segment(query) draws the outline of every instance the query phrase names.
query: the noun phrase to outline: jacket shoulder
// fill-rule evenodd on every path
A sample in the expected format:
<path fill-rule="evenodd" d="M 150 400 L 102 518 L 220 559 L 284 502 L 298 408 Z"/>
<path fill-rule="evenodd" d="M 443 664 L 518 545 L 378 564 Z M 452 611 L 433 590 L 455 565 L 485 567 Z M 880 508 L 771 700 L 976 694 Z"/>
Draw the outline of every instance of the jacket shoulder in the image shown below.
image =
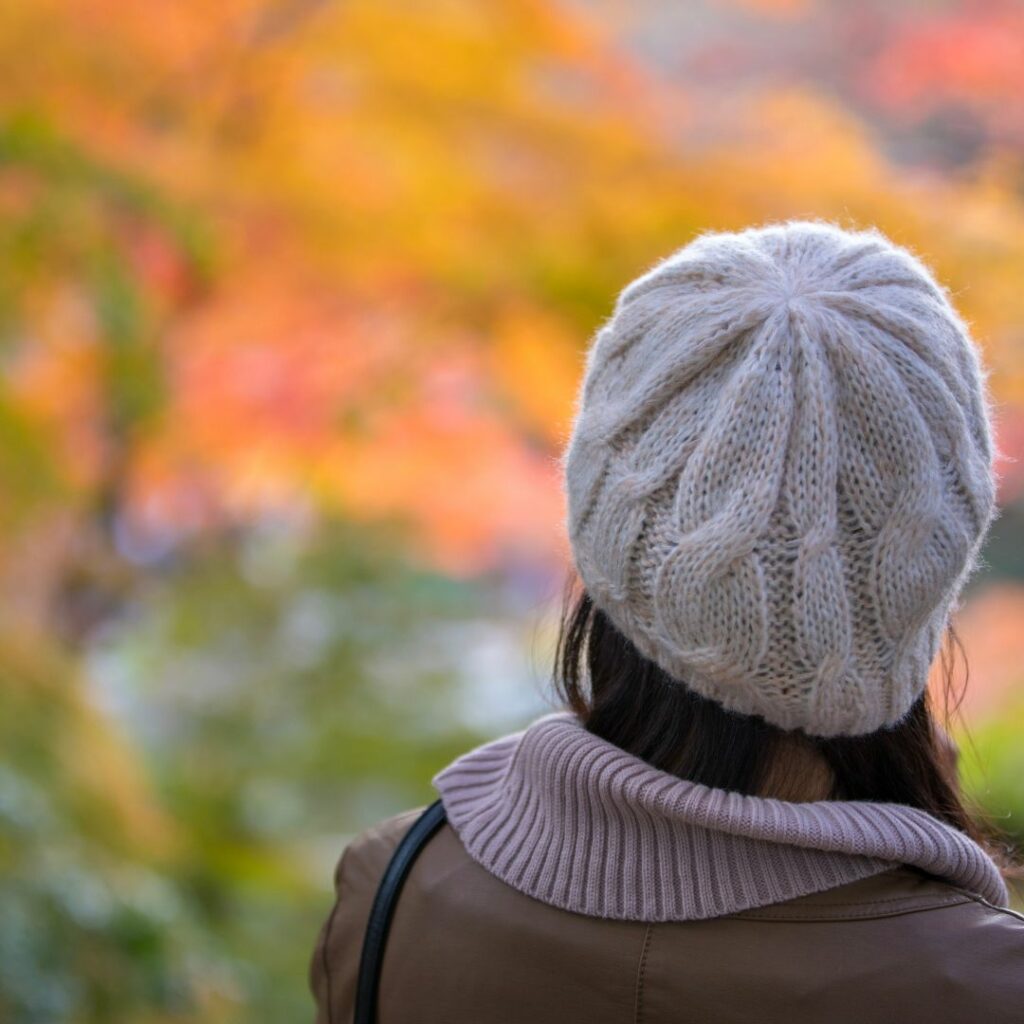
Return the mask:
<path fill-rule="evenodd" d="M 779 984 L 793 992 L 808 986 L 807 965 L 815 962 L 821 968 L 822 999 L 836 1003 L 836 1020 L 926 1019 L 936 1024 L 976 1019 L 1002 1023 L 1019 1020 L 1024 1000 L 1024 919 L 1013 910 L 995 907 L 971 893 L 903 866 L 841 887 L 726 918 L 705 932 L 705 953 L 724 957 L 740 936 L 757 945 L 762 955 L 731 979 L 733 992 L 746 989 L 751 999 L 758 985 Z M 887 1007 L 890 1016 L 878 1017 L 879 1006 Z"/>
<path fill-rule="evenodd" d="M 350 1019 L 354 1003 L 357 967 L 365 929 L 380 880 L 395 849 L 408 829 L 425 809 L 425 805 L 389 817 L 356 835 L 344 848 L 334 871 L 335 904 L 320 928 L 309 965 L 308 981 L 317 1009 L 316 1024 Z"/>
<path fill-rule="evenodd" d="M 993 906 L 969 892 L 908 866 L 900 866 L 831 889 L 733 915 L 739 919 L 791 921 L 827 921 L 888 918 L 958 906 L 973 904 L 987 912 L 1005 918 L 1008 927 L 1024 926 L 1024 918 L 1012 910 Z"/>
<path fill-rule="evenodd" d="M 406 833 L 425 809 L 424 805 L 419 807 L 401 812 L 384 819 L 356 835 L 345 847 L 335 869 L 335 891 L 339 895 L 342 887 L 363 890 L 370 886 L 374 893 L 392 855 Z"/>

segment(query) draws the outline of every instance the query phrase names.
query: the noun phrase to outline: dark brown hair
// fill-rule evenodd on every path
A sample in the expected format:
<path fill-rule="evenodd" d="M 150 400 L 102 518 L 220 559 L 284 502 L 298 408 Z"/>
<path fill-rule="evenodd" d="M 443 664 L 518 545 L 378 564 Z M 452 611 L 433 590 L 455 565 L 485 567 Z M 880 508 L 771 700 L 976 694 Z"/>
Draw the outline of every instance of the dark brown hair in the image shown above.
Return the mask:
<path fill-rule="evenodd" d="M 980 842 L 1009 871 L 1009 852 L 967 806 L 957 783 L 957 752 L 945 728 L 960 704 L 953 683 L 954 654 L 963 647 L 950 626 L 942 656 L 946 711 L 942 725 L 934 718 L 929 693 L 919 698 L 906 717 L 895 726 L 862 736 L 822 738 L 784 731 L 758 717 L 735 714 L 686 688 L 644 656 L 615 627 L 573 576 L 569 579 L 556 652 L 555 681 L 558 694 L 589 731 L 661 770 L 701 784 L 755 796 L 762 793 L 770 773 L 774 781 L 794 750 L 816 753 L 831 772 L 831 799 L 901 803 L 924 810 Z"/>

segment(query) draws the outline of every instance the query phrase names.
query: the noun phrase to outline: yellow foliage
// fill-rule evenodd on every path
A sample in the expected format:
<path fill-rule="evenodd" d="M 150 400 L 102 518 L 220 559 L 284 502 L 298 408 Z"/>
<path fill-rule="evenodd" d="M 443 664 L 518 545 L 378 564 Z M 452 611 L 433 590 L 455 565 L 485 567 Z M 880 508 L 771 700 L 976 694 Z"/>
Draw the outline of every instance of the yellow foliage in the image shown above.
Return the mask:
<path fill-rule="evenodd" d="M 491 339 L 489 373 L 502 393 L 510 400 L 514 413 L 526 427 L 545 440 L 552 450 L 560 450 L 567 440 L 571 425 L 572 404 L 578 385 L 584 346 L 577 335 L 561 320 L 542 310 L 515 307 L 498 314 Z"/>
<path fill-rule="evenodd" d="M 63 805 L 69 818 L 83 826 L 83 832 L 96 837 L 98 848 L 132 858 L 161 861 L 173 856 L 177 845 L 176 828 L 155 799 L 139 756 L 122 737 L 103 710 L 95 705 L 76 669 L 57 654 L 51 639 L 22 632 L 16 635 L 6 632 L 0 638 L 0 687 L 4 695 L 5 722 L 0 731 L 7 754 L 17 745 L 35 744 L 50 766 L 41 775 L 48 780 L 53 797 Z"/>
<path fill-rule="evenodd" d="M 418 544 L 442 563 L 481 564 L 557 530 L 559 500 L 552 460 L 566 433 L 584 348 L 623 283 L 699 231 L 794 216 L 828 217 L 856 226 L 874 223 L 928 260 L 951 289 L 987 353 L 1002 417 L 1011 424 L 1024 409 L 1024 290 L 1024 216 L 1008 170 L 994 167 L 972 180 L 941 180 L 889 165 L 857 119 L 823 98 L 788 89 L 730 103 L 714 135 L 693 135 L 687 95 L 624 53 L 593 21 L 558 5 L 518 0 L 271 5 L 253 0 L 125 6 L 111 1 L 43 0 L 7 11 L 0 25 L 0 56 L 9 72 L 0 118 L 27 109 L 39 112 L 96 158 L 143 177 L 205 218 L 216 244 L 213 276 L 200 292 L 189 292 L 164 240 L 145 223 L 111 224 L 155 311 L 154 338 L 172 383 L 160 421 L 141 433 L 131 459 L 130 494 L 156 485 L 170 521 L 187 506 L 237 511 L 298 496 L 323 501 L 357 517 L 398 514 L 427 531 Z M 16 400 L 65 439 L 55 449 L 75 456 L 78 481 L 104 472 L 93 328 L 67 314 L 81 304 L 81 282 L 61 269 L 29 312 L 40 328 L 14 356 Z M 484 440 L 519 474 L 517 515 L 477 489 L 492 455 Z M 472 396 L 454 411 L 423 397 L 423 381 L 444 378 L 446 361 Z M 28 62 L 23 41 L 45 24 L 50 43 L 44 60 Z M 455 445 L 447 422 L 455 417 L 468 439 Z"/>

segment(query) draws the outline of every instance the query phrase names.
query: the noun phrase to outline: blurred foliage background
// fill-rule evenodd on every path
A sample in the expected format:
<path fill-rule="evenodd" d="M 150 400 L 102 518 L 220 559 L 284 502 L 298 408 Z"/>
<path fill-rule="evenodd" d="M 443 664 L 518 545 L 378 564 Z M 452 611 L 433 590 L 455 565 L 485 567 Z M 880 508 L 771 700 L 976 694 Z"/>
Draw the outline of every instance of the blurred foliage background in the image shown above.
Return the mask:
<path fill-rule="evenodd" d="M 926 259 L 952 290 L 985 352 L 998 405 L 1002 514 L 958 625 L 969 658 L 967 784 L 1009 833 L 1024 839 L 1024 547 L 1024 4 L 981 0 L 632 2 L 557 0 L 148 0 L 37 0 L 0 7 L 0 591 L 0 1019 L 16 1024 L 308 1020 L 305 967 L 330 899 L 331 869 L 348 835 L 381 817 L 430 799 L 429 777 L 454 755 L 547 709 L 548 657 L 566 560 L 557 465 L 588 340 L 624 283 L 700 231 L 793 216 L 827 217 L 852 227 L 875 224 Z"/>

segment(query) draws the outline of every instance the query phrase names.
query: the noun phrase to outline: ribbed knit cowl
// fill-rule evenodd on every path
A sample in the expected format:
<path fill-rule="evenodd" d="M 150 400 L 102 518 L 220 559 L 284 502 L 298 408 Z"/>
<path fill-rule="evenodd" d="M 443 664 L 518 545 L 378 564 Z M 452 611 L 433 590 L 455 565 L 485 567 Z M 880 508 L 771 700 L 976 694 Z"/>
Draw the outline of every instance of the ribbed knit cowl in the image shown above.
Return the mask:
<path fill-rule="evenodd" d="M 566 910 L 596 917 L 654 922 L 714 918 L 823 891 L 903 865 L 910 865 L 1004 907 L 1009 898 L 997 866 L 980 846 L 964 834 L 921 810 L 895 804 L 843 801 L 797 803 L 742 795 L 689 782 L 658 769 L 590 733 L 572 713 L 560 712 L 540 718 L 523 731 L 489 742 L 459 757 L 433 779 L 451 824 L 470 856 L 494 876 L 527 895 Z"/>

